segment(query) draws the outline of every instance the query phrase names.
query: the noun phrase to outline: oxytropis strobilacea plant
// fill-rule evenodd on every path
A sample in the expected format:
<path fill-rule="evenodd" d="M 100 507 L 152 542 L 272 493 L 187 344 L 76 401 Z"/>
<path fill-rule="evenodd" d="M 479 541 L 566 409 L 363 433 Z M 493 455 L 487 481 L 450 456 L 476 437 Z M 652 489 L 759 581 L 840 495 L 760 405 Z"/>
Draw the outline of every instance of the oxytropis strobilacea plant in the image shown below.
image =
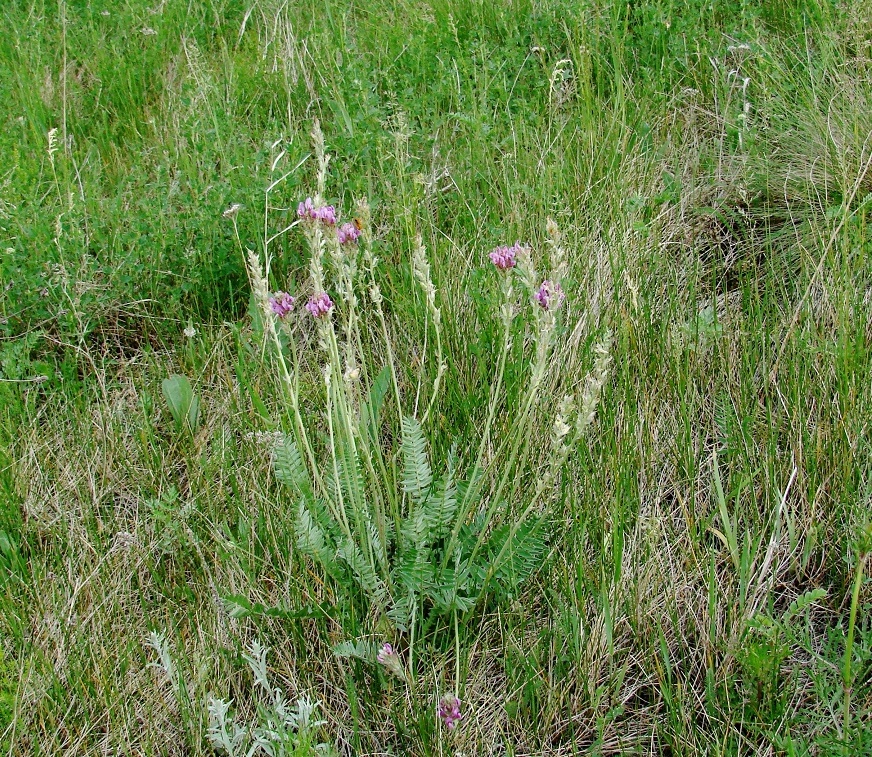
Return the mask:
<path fill-rule="evenodd" d="M 567 260 L 554 222 L 547 224 L 552 270 L 544 282 L 536 274 L 530 249 L 520 244 L 498 248 L 489 254 L 501 286 L 501 344 L 480 438 L 461 455 L 454 446 L 440 459 L 434 460 L 424 431 L 439 400 L 446 362 L 441 327 L 442 311 L 421 237 L 414 242 L 410 266 L 424 303 L 426 345 L 417 380 L 407 383 L 383 305 L 366 201 L 358 202 L 353 222 L 343 223 L 339 212 L 323 200 L 327 163 L 322 134 L 316 123 L 313 137 L 318 165 L 317 193 L 298 205 L 298 223 L 311 251 L 309 274 L 311 291 L 303 312 L 287 292 L 271 292 L 257 254 L 248 253 L 249 273 L 268 337 L 272 339 L 287 397 L 289 428 L 275 454 L 276 475 L 293 492 L 297 547 L 347 591 L 364 599 L 375 618 L 387 617 L 408 644 L 409 672 L 414 678 L 415 637 L 439 614 L 453 620 L 456 635 L 458 616 L 470 612 L 486 596 L 511 596 L 540 563 L 558 477 L 570 451 L 591 422 L 610 365 L 608 338 L 597 350 L 596 361 L 579 401 L 571 394 L 550 411 L 540 407 L 556 343 L 556 326 L 565 297 L 560 284 Z M 535 347 L 525 388 L 509 408 L 503 381 L 518 311 L 531 320 Z M 324 413 L 303 417 L 300 398 L 304 361 L 319 361 Z M 302 351 L 299 333 L 307 319 L 315 324 L 320 350 Z M 554 418 L 550 443 L 536 440 L 537 419 L 544 410 Z M 515 286 L 519 286 L 528 306 L 518 309 Z M 508 434 L 504 420 L 495 434 L 496 417 L 509 417 Z"/>

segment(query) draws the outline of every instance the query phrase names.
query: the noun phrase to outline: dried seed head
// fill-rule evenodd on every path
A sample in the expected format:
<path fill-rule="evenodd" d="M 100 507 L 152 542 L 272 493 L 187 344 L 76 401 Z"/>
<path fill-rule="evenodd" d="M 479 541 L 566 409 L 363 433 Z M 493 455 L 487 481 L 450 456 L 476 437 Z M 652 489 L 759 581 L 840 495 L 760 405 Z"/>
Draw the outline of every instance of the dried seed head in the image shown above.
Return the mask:
<path fill-rule="evenodd" d="M 227 219 L 234 219 L 243 208 L 243 205 L 239 203 L 232 203 L 228 208 L 223 211 L 222 216 Z"/>
<path fill-rule="evenodd" d="M 249 275 L 255 299 L 266 317 L 268 322 L 271 322 L 273 311 L 270 304 L 270 297 L 268 284 L 263 274 L 258 254 L 254 251 L 249 249 L 247 259 Z"/>

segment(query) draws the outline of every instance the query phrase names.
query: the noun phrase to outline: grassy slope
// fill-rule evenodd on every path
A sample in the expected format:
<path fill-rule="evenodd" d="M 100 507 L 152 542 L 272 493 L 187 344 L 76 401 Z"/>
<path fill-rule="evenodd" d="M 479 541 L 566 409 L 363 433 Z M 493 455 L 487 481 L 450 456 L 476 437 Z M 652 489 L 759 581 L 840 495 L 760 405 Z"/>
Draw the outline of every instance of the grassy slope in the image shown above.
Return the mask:
<path fill-rule="evenodd" d="M 835 752 L 841 731 L 841 664 L 853 570 L 852 533 L 868 517 L 872 391 L 868 214 L 872 23 L 864 3 L 683 4 L 417 3 L 327 4 L 314 12 L 228 3 L 101 3 L 19 2 L 0 10 L 7 32 L 0 41 L 2 278 L 0 363 L 2 636 L 0 722 L 12 753 L 198 753 L 204 750 L 202 697 L 214 690 L 252 706 L 238 653 L 255 631 L 274 648 L 272 661 L 282 685 L 312 690 L 323 701 L 330 733 L 367 752 L 572 753 L 583 751 L 706 754 Z M 433 692 L 453 670 L 452 650 L 433 647 L 414 691 L 405 692 L 368 668 L 334 660 L 329 645 L 372 629 L 347 603 L 330 620 L 233 619 L 217 599 L 230 593 L 291 608 L 333 595 L 317 573 L 293 555 L 290 512 L 270 474 L 268 436 L 281 418 L 271 377 L 240 318 L 249 294 L 232 232 L 220 211 L 238 200 L 241 239 L 254 247 L 263 235 L 263 193 L 274 157 L 286 151 L 276 171 L 293 169 L 309 153 L 308 129 L 320 117 L 333 158 L 329 194 L 346 209 L 358 193 L 372 199 L 398 343 L 420 350 L 407 259 L 412 234 L 423 232 L 443 301 L 450 368 L 435 443 L 468 445 L 485 403 L 497 339 L 495 283 L 483 254 L 502 241 L 541 241 L 546 215 L 558 219 L 574 251 L 561 358 L 549 378 L 559 398 L 589 368 L 588 345 L 608 325 L 615 334 L 615 371 L 593 436 L 572 457 L 550 557 L 515 606 L 492 608 L 467 628 L 463 647 L 468 717 L 453 746 L 434 739 Z M 160 380 L 172 370 L 189 374 L 203 397 L 205 425 L 194 440 L 175 436 L 160 394 Z M 851 754 L 869 752 L 871 634 L 868 611 L 860 613 Z M 192 688 L 189 704 L 174 702 L 143 644 L 150 629 L 167 630 Z M 749 617 L 781 616 L 798 595 L 821 586 L 828 594 L 777 638 L 745 630 Z M 285 237 L 277 277 L 297 288 L 306 277 L 302 243 Z M 310 190 L 311 165 L 293 171 L 272 202 L 290 208 Z M 715 494 L 714 451 L 737 538 L 733 554 Z M 48 129 L 72 138 L 48 159 Z M 200 332 L 188 342 L 179 333 L 190 317 Z M 517 354 L 509 376 L 525 369 Z"/>

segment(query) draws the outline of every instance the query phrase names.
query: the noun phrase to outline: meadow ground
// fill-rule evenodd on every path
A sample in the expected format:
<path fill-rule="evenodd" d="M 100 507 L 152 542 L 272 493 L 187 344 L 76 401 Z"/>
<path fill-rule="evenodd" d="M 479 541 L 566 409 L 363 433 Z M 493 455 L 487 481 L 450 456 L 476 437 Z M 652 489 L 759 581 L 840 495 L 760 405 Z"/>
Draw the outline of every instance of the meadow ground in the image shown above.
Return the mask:
<path fill-rule="evenodd" d="M 0 745 L 10 755 L 353 754 L 872 755 L 872 262 L 872 5 L 862 0 L 651 0 L 409 0 L 306 4 L 273 0 L 7 0 L 0 9 Z M 338 211 L 340 225 L 297 215 L 307 196 Z M 266 297 L 282 289 L 298 298 L 292 314 L 274 313 Z M 340 245 L 335 230 L 356 216 L 363 235 Z M 313 306 L 324 289 L 335 305 L 326 316 Z M 319 157 L 317 121 L 331 160 Z"/>

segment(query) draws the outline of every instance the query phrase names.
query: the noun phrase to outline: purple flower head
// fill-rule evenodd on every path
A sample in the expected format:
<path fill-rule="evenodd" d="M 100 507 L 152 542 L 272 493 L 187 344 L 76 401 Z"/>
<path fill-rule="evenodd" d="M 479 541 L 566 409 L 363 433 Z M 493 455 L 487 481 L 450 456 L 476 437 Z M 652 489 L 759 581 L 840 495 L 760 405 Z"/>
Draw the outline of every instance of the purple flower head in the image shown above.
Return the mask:
<path fill-rule="evenodd" d="M 295 298 L 286 292 L 279 291 L 269 298 L 269 304 L 274 314 L 280 318 L 285 318 L 290 314 L 294 306 Z"/>
<path fill-rule="evenodd" d="M 332 226 L 336 224 L 337 220 L 336 213 L 334 206 L 328 205 L 327 206 L 323 206 L 317 209 L 317 220 L 321 221 L 323 224 Z"/>
<path fill-rule="evenodd" d="M 314 203 L 311 196 L 304 201 L 299 203 L 297 211 L 298 218 L 307 219 L 315 220 L 317 216 L 317 211 L 314 205 Z"/>
<path fill-rule="evenodd" d="M 349 222 L 342 225 L 338 231 L 338 239 L 340 244 L 350 244 L 355 243 L 361 234 L 361 230 L 353 223 Z"/>
<path fill-rule="evenodd" d="M 402 663 L 398 653 L 393 649 L 392 645 L 388 643 L 384 643 L 377 654 L 377 661 L 381 664 L 392 674 L 401 680 L 405 680 L 405 675 Z"/>
<path fill-rule="evenodd" d="M 305 220 L 319 221 L 327 225 L 335 225 L 336 221 L 336 212 L 334 206 L 324 206 L 316 207 L 312 198 L 308 197 L 306 200 L 298 204 L 297 213 L 298 217 Z"/>
<path fill-rule="evenodd" d="M 440 699 L 437 710 L 438 716 L 449 730 L 453 730 L 457 722 L 462 718 L 460 710 L 461 701 L 454 694 L 447 694 Z"/>
<path fill-rule="evenodd" d="M 522 248 L 519 241 L 512 246 L 499 246 L 489 253 L 490 260 L 499 270 L 504 271 L 513 268 L 517 262 L 516 257 Z"/>
<path fill-rule="evenodd" d="M 321 317 L 327 314 L 333 307 L 333 303 L 326 291 L 321 293 L 310 298 L 305 307 L 313 317 Z"/>
<path fill-rule="evenodd" d="M 539 305 L 546 310 L 556 310 L 564 301 L 565 295 L 559 283 L 553 283 L 549 280 L 544 280 L 540 286 L 539 290 L 535 293 L 534 297 Z"/>

